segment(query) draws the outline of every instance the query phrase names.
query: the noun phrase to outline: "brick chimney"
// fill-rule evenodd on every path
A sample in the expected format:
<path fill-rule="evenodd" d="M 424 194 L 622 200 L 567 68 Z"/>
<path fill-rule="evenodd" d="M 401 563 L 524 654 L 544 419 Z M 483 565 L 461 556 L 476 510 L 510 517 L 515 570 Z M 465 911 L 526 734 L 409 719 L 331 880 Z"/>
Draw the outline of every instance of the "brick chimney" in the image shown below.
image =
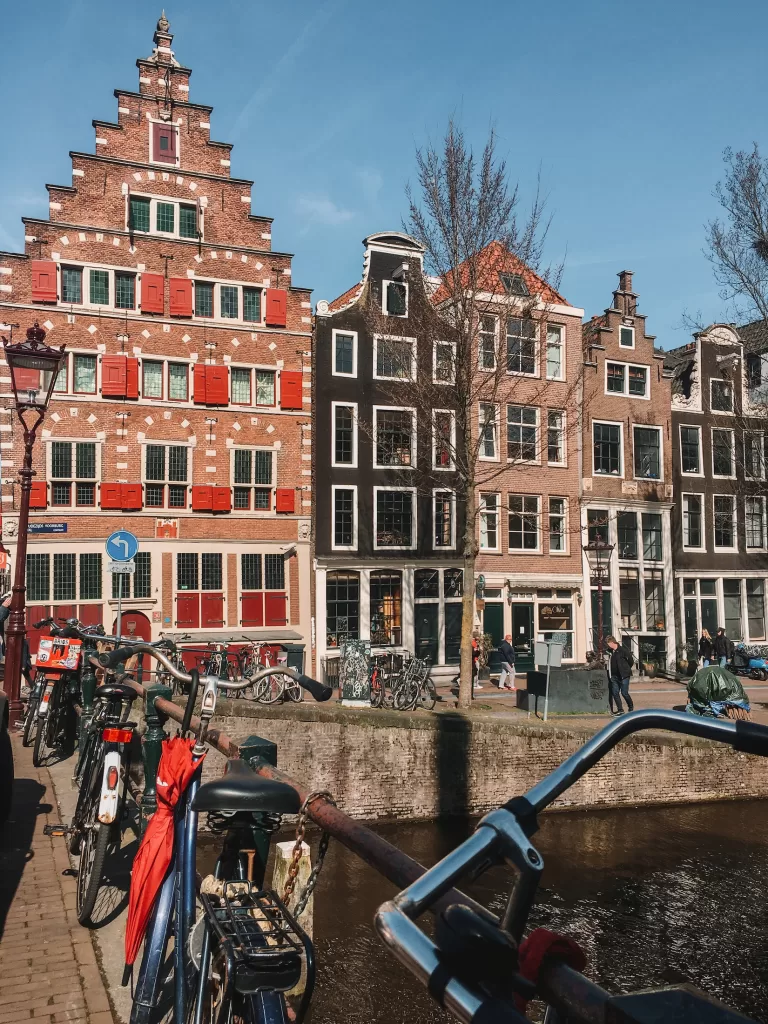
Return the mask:
<path fill-rule="evenodd" d="M 636 316 L 637 296 L 632 290 L 632 282 L 633 272 L 628 270 L 623 270 L 618 273 L 619 281 L 619 287 L 613 292 L 613 308 L 618 310 L 625 316 Z"/>

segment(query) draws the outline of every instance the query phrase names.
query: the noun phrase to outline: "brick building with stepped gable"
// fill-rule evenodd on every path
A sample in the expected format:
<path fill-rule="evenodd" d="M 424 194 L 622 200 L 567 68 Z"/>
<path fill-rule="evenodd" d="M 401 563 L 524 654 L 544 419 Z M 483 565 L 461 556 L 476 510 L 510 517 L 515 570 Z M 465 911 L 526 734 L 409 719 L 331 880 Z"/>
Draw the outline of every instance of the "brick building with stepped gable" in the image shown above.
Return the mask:
<path fill-rule="evenodd" d="M 302 645 L 310 667 L 311 347 L 310 290 L 291 285 L 291 255 L 271 250 L 272 219 L 251 213 L 251 181 L 230 177 L 231 145 L 210 140 L 211 107 L 189 102 L 190 71 L 176 61 L 165 15 L 158 22 L 151 57 L 138 60 L 138 91 L 117 90 L 117 123 L 95 120 L 95 154 L 72 153 L 72 185 L 49 185 L 50 219 L 25 218 L 25 254 L 0 253 L 0 332 L 17 340 L 36 320 L 45 328 L 49 345 L 66 345 L 67 358 L 35 451 L 27 583 L 28 625 L 51 611 L 113 628 L 118 585 L 123 585 L 124 631 L 155 638 L 162 632 L 191 632 L 196 639 L 246 635 Z M 22 436 L 14 413 L 9 371 L 3 363 L 0 374 L 3 539 L 13 562 L 20 496 L 17 473 L 22 457 Z M 104 539 L 117 528 L 129 529 L 141 540 L 135 576 L 109 576 Z"/>

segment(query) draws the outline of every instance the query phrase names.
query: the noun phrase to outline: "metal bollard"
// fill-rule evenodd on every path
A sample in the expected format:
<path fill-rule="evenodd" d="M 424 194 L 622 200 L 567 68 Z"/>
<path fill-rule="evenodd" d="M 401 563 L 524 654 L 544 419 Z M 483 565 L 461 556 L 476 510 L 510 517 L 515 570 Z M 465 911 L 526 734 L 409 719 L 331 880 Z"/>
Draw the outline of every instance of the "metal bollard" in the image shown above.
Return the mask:
<path fill-rule="evenodd" d="M 156 709 L 155 702 L 158 698 L 172 700 L 172 690 L 167 686 L 155 683 L 145 688 L 145 711 L 146 729 L 142 744 L 142 756 L 144 771 L 144 791 L 141 802 L 141 829 L 142 835 L 149 819 L 157 808 L 156 785 L 157 772 L 162 751 L 162 742 L 165 737 L 164 725 L 167 718 Z"/>
<path fill-rule="evenodd" d="M 259 736 L 251 735 L 239 744 L 240 758 L 252 767 L 257 767 L 260 762 L 264 762 L 276 767 L 277 763 L 277 745 L 273 742 Z M 263 888 L 270 845 L 271 829 L 259 827 L 256 822 L 252 828 L 254 859 L 251 866 L 253 881 L 261 888 Z"/>

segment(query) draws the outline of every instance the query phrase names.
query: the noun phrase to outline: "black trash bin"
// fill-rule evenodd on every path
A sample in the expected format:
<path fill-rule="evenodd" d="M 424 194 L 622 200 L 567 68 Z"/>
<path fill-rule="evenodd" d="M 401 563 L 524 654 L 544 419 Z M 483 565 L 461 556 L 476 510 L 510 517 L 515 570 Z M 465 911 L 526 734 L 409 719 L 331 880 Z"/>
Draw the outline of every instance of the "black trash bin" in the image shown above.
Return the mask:
<path fill-rule="evenodd" d="M 281 646 L 287 654 L 287 666 L 303 673 L 304 669 L 304 645 L 300 644 L 290 644 L 282 643 Z"/>

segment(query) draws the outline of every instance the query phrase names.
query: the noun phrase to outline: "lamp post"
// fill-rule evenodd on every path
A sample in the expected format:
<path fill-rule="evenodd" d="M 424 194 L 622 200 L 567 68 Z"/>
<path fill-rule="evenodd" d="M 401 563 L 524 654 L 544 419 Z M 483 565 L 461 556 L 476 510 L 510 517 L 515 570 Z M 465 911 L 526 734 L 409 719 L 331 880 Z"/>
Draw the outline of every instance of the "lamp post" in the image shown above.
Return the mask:
<path fill-rule="evenodd" d="M 16 410 L 24 432 L 24 461 L 19 473 L 21 484 L 21 495 L 14 580 L 8 623 L 6 630 L 6 651 L 4 687 L 8 695 L 10 713 L 21 711 L 20 691 L 25 633 L 26 556 L 31 486 L 34 473 L 32 466 L 32 454 L 37 432 L 48 408 L 58 372 L 65 357 L 64 347 L 53 349 L 45 344 L 46 332 L 36 323 L 26 331 L 26 341 L 13 344 L 3 336 L 4 355 L 10 369 Z"/>
<path fill-rule="evenodd" d="M 583 547 L 589 563 L 591 577 L 595 577 L 597 581 L 598 602 L 597 627 L 598 634 L 597 641 L 597 655 L 602 661 L 604 642 L 603 604 L 603 582 L 608 579 L 611 554 L 615 546 L 598 536 Z"/>

